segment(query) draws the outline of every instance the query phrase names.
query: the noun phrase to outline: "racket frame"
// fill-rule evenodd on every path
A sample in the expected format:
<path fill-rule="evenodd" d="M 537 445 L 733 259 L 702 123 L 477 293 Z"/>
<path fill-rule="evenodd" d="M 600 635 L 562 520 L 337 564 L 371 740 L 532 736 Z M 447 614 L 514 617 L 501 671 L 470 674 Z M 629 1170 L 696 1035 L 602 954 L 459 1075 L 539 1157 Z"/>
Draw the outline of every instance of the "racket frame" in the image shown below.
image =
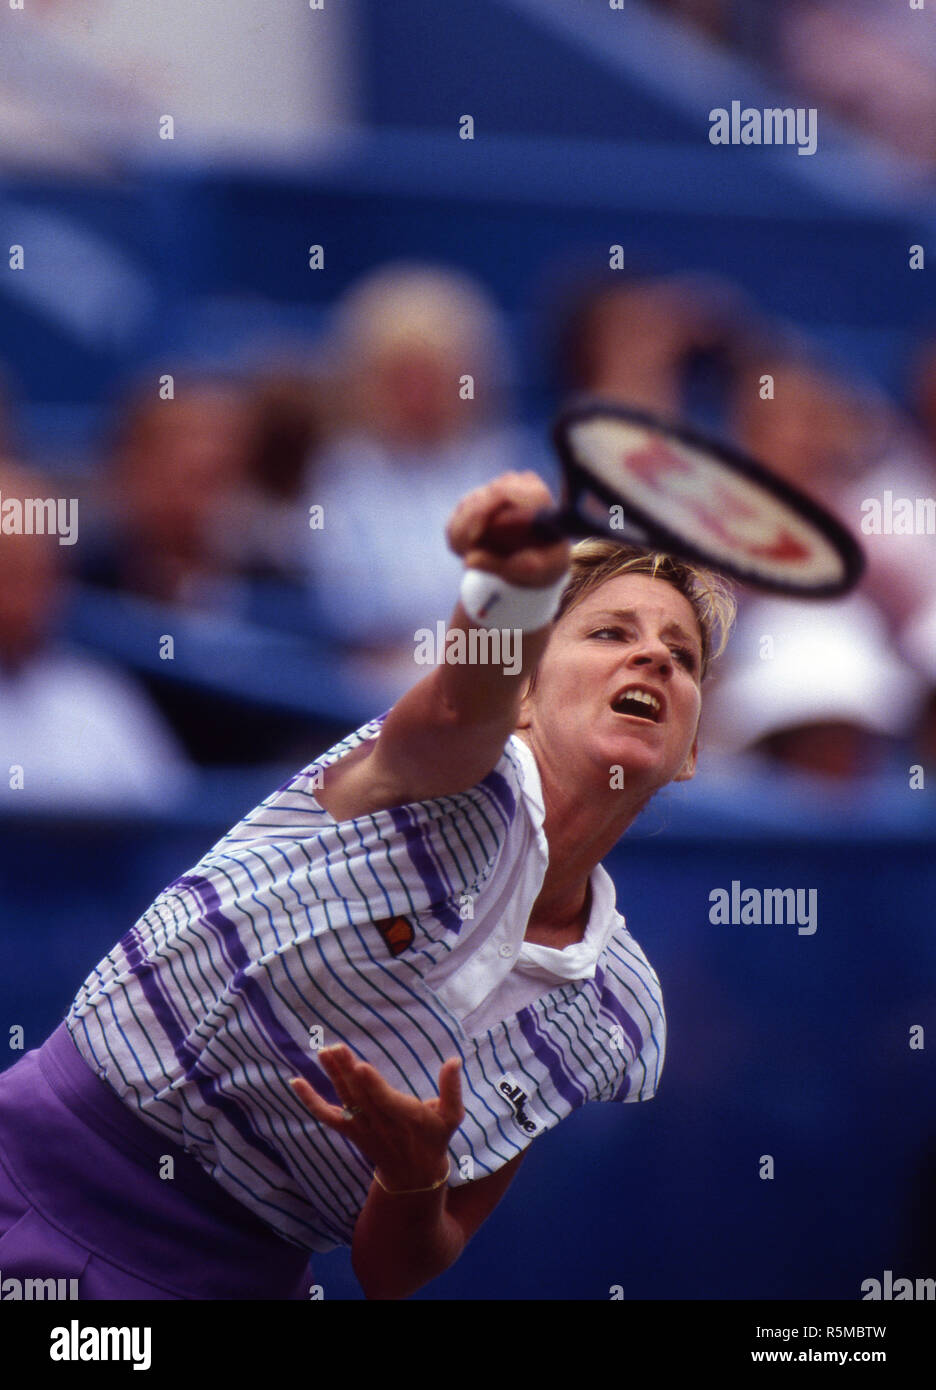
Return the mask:
<path fill-rule="evenodd" d="M 599 398 L 590 397 L 574 400 L 564 407 L 552 426 L 551 435 L 561 463 L 565 480 L 563 506 L 553 517 L 572 536 L 593 536 L 597 532 L 577 515 L 578 500 L 586 490 L 610 508 L 618 505 L 629 519 L 645 533 L 645 541 L 619 538 L 621 544 L 650 546 L 720 572 L 733 579 L 765 591 L 799 597 L 821 599 L 841 596 L 854 589 L 865 569 L 864 552 L 847 529 L 821 505 L 737 447 L 715 440 L 689 425 L 674 422 L 652 412 Z M 596 477 L 576 457 L 568 434 L 574 425 L 594 419 L 610 417 L 667 436 L 725 464 L 730 472 L 750 481 L 790 508 L 800 519 L 814 528 L 839 554 L 843 572 L 841 578 L 821 585 L 813 582 L 802 585 L 769 576 L 734 561 L 715 558 L 673 532 Z M 602 534 L 616 540 L 610 524 Z"/>

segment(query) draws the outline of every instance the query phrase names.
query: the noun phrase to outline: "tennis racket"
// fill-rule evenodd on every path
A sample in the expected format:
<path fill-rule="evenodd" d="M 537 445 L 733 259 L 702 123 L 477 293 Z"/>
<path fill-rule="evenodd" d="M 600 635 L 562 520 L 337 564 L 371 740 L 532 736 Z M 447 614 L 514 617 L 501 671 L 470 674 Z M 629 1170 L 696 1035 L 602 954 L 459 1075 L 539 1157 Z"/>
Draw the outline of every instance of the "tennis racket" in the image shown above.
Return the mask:
<path fill-rule="evenodd" d="M 762 590 L 803 597 L 827 598 L 846 594 L 858 583 L 864 568 L 863 552 L 844 526 L 815 501 L 736 448 L 711 440 L 691 428 L 671 424 L 649 413 L 602 400 L 588 399 L 572 403 L 558 416 L 552 431 L 564 474 L 563 504 L 560 510 L 532 512 L 515 509 L 491 524 L 480 544 L 503 555 L 525 545 L 550 544 L 562 537 L 606 536 L 623 543 L 656 549 L 717 569 L 732 578 Z"/>

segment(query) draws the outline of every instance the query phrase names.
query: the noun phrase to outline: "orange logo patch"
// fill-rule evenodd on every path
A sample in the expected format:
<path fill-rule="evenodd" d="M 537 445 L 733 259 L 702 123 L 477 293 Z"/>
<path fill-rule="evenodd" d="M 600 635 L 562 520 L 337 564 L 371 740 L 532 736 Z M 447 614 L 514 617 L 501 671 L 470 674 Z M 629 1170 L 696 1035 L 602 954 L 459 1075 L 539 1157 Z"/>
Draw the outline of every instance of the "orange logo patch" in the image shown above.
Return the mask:
<path fill-rule="evenodd" d="M 412 944 L 414 937 L 414 928 L 407 918 L 399 916 L 392 919 L 387 919 L 375 924 L 386 943 L 392 956 L 397 957 Z"/>

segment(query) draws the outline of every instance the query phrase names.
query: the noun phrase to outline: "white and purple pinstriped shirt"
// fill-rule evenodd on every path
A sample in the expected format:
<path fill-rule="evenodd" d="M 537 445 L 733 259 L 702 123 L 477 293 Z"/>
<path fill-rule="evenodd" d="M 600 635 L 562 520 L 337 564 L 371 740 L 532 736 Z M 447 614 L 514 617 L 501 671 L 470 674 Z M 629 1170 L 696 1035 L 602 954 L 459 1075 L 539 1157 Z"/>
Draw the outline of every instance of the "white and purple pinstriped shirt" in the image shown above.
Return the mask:
<path fill-rule="evenodd" d="M 170 885 L 89 976 L 69 1011 L 66 1023 L 82 1056 L 138 1115 L 190 1152 L 225 1189 L 289 1241 L 315 1252 L 348 1244 L 371 1182 L 371 1165 L 350 1142 L 314 1121 L 286 1084 L 290 1076 L 303 1075 L 332 1103 L 339 1101 L 316 1057 L 317 1047 L 344 1041 L 392 1085 L 424 1099 L 436 1095 L 439 1069 L 447 1057 L 460 1056 L 465 1119 L 451 1142 L 452 1186 L 490 1174 L 587 1100 L 641 1101 L 655 1095 L 664 1058 L 665 1025 L 659 980 L 615 908 L 613 883 L 600 865 L 592 875 L 592 912 L 582 942 L 560 951 L 524 942 L 524 931 L 548 865 L 540 782 L 533 753 L 513 735 L 492 773 L 469 791 L 336 822 L 315 799 L 316 772 L 379 733 L 384 715 L 357 730 L 279 788 L 210 850 L 196 867 Z"/>

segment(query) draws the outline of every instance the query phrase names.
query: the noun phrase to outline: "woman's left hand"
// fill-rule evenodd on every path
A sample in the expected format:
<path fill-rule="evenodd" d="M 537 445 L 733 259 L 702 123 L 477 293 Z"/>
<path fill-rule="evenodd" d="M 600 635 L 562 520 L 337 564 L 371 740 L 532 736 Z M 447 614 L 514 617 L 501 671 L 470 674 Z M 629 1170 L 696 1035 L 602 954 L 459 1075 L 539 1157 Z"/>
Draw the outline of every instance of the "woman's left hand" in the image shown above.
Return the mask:
<path fill-rule="evenodd" d="M 389 1190 L 404 1192 L 430 1187 L 443 1176 L 451 1137 L 464 1119 L 458 1057 L 446 1060 L 439 1073 L 439 1097 L 424 1101 L 391 1087 L 373 1066 L 355 1058 L 348 1046 L 338 1045 L 319 1050 L 318 1056 L 345 1108 L 327 1103 L 307 1081 L 296 1076 L 288 1084 L 317 1121 L 350 1139 L 372 1164 Z M 349 1118 L 345 1110 L 354 1112 Z"/>

